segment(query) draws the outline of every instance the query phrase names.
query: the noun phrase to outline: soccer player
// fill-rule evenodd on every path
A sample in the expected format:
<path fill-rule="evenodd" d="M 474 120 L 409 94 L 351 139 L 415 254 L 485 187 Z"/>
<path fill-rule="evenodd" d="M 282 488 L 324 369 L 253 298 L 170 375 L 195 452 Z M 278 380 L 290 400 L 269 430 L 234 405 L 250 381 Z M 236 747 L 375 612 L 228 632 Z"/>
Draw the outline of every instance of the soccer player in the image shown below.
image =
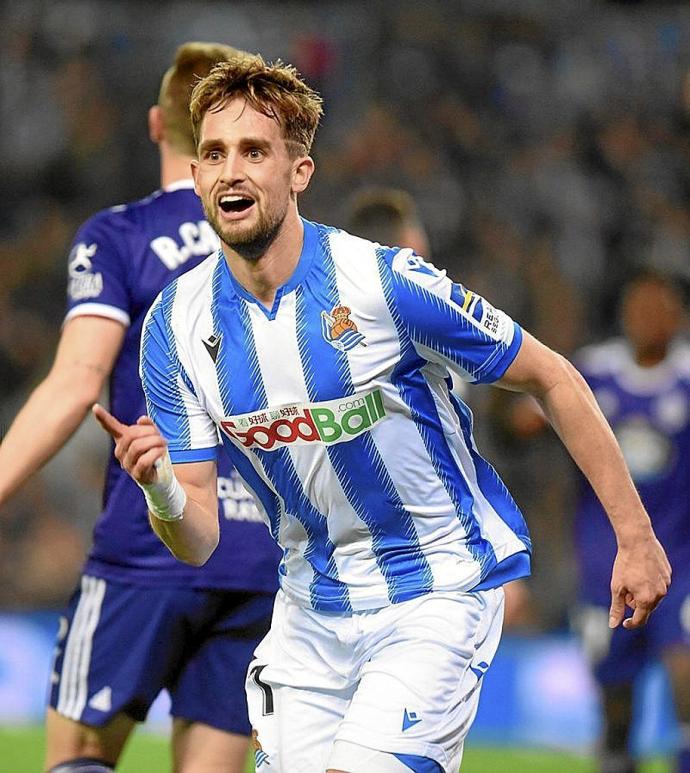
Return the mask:
<path fill-rule="evenodd" d="M 669 278 L 646 271 L 633 276 L 624 288 L 620 310 L 624 336 L 585 348 L 576 360 L 616 435 L 634 481 L 673 568 L 674 580 L 666 599 L 644 629 L 634 631 L 610 630 L 606 624 L 605 582 L 617 548 L 601 506 L 588 483 L 582 479 L 576 517 L 576 539 L 582 609 L 580 620 L 586 652 L 592 659 L 593 673 L 601 688 L 604 713 L 604 726 L 601 773 L 632 773 L 637 769 L 628 746 L 633 710 L 633 682 L 649 660 L 660 659 L 667 668 L 681 731 L 676 769 L 681 773 L 690 773 L 690 474 L 690 346 L 679 338 L 682 315 L 682 297 Z"/>
<path fill-rule="evenodd" d="M 214 497 L 218 433 L 284 551 L 271 631 L 257 649 L 246 679 L 258 769 L 288 773 L 427 771 L 458 771 L 464 738 L 476 712 L 481 683 L 498 645 L 503 611 L 502 584 L 529 573 L 530 542 L 523 518 L 510 495 L 473 443 L 471 413 L 449 390 L 449 368 L 470 382 L 493 382 L 536 395 L 606 507 L 620 544 L 612 579 L 611 626 L 622 622 L 626 599 L 635 612 L 622 624 L 634 628 L 645 622 L 670 582 L 670 567 L 631 482 L 615 439 L 578 373 L 501 312 L 408 249 L 386 249 L 342 231 L 301 219 L 296 202 L 315 170 L 309 152 L 322 109 L 320 99 L 287 64 L 268 65 L 259 57 L 217 65 L 195 88 L 190 106 L 198 153 L 193 176 L 207 216 L 222 240 L 218 253 L 168 286 L 151 307 L 142 334 L 141 372 L 149 414 L 128 425 L 97 405 L 93 412 L 116 442 L 116 456 L 145 492 L 154 529 L 177 556 L 203 565 L 219 541 Z"/>
<path fill-rule="evenodd" d="M 156 695 L 166 686 L 171 693 L 173 718 L 172 747 L 175 770 L 184 773 L 205 770 L 243 772 L 250 732 L 244 688 L 247 666 L 256 645 L 270 624 L 279 555 L 254 505 L 229 462 L 219 461 L 218 493 L 222 499 L 207 503 L 215 515 L 220 505 L 220 547 L 202 570 L 178 562 L 150 529 L 143 494 L 112 456 L 107 467 L 104 505 L 80 582 L 60 625 L 47 714 L 47 769 L 59 773 L 113 770 L 135 723 L 144 719 Z M 239 54 L 235 49 L 219 44 L 189 43 L 179 47 L 173 66 L 163 76 L 158 104 L 149 113 L 150 136 L 160 149 L 162 188 L 144 200 L 100 212 L 86 222 L 77 233 L 69 260 L 68 311 L 53 367 L 19 413 L 0 449 L 0 503 L 67 442 L 109 379 L 111 408 L 130 422 L 146 410 L 138 369 L 141 328 L 148 306 L 167 283 L 200 262 L 217 248 L 217 237 L 206 221 L 191 179 L 190 161 L 195 151 L 189 115 L 189 98 L 193 84 L 217 62 Z"/>

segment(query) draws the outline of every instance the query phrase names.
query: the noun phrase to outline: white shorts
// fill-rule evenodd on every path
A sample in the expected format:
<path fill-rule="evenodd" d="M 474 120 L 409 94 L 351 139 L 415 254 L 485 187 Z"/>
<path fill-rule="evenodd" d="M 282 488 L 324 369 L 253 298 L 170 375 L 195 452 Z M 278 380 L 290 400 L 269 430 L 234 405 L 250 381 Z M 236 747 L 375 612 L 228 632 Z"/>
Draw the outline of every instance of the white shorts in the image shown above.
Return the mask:
<path fill-rule="evenodd" d="M 333 753 L 334 742 L 341 741 L 396 755 L 413 755 L 434 760 L 444 772 L 457 773 L 462 756 L 463 743 L 476 713 L 482 679 L 498 648 L 503 618 L 503 589 L 499 588 L 469 593 L 433 593 L 382 609 L 348 614 L 326 614 L 303 608 L 278 591 L 270 632 L 258 647 L 248 672 L 247 691 L 250 719 L 254 730 L 257 773 L 323 773 L 329 767 L 357 772 L 357 760 L 343 760 L 342 752 Z"/>

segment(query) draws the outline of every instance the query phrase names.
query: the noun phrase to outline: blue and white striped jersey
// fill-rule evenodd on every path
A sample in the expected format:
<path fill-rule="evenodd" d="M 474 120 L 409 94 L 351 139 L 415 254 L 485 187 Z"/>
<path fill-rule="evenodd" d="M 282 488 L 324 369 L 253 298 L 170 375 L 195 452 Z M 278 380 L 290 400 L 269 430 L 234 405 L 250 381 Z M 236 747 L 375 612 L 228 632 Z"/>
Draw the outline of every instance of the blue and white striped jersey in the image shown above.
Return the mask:
<path fill-rule="evenodd" d="M 529 574 L 530 543 L 524 519 L 496 472 L 479 454 L 473 440 L 471 411 L 450 392 L 450 368 L 472 383 L 498 380 L 518 353 L 522 330 L 507 316 L 408 250 L 386 248 L 332 228 L 304 221 L 304 243 L 298 266 L 288 283 L 278 290 L 271 310 L 265 308 L 234 279 L 221 251 L 166 287 L 148 313 L 142 338 L 141 374 L 150 415 L 168 441 L 173 463 L 215 459 L 218 436 L 260 507 L 270 530 L 284 551 L 279 577 L 284 591 L 298 603 L 325 611 L 368 610 L 434 591 L 484 589 Z"/>

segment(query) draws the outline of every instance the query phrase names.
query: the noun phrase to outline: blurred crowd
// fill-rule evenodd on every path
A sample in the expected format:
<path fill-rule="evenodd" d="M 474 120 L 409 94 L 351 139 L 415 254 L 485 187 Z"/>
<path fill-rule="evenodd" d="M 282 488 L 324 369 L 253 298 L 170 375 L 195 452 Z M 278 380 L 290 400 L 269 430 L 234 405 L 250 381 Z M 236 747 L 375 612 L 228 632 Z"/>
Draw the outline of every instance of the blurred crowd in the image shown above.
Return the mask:
<path fill-rule="evenodd" d="M 307 218 L 343 225 L 354 193 L 366 184 L 394 185 L 413 194 L 430 235 L 432 261 L 512 315 L 549 345 L 569 356 L 580 346 L 615 332 L 616 295 L 622 279 L 640 265 L 672 272 L 690 287 L 690 6 L 686 3 L 629 3 L 559 0 L 483 0 L 340 2 L 135 3 L 91 0 L 26 1 L 0 9 L 0 96 L 2 173 L 0 177 L 0 422 L 6 427 L 28 392 L 49 367 L 63 314 L 68 245 L 78 225 L 97 209 L 145 195 L 157 186 L 155 149 L 146 139 L 146 110 L 156 100 L 159 78 L 176 46 L 187 39 L 216 40 L 293 63 L 326 100 L 326 115 L 314 148 L 318 171 L 299 208 Z M 89 427 L 18 497 L 0 520 L 0 605 L 6 609 L 61 605 L 76 576 L 97 511 L 105 440 Z M 511 400 L 496 390 L 476 388 L 467 397 L 476 414 L 480 440 L 525 511 L 536 545 L 532 624 L 543 629 L 563 625 L 573 586 L 570 505 L 571 468 L 553 437 L 517 438 Z"/>

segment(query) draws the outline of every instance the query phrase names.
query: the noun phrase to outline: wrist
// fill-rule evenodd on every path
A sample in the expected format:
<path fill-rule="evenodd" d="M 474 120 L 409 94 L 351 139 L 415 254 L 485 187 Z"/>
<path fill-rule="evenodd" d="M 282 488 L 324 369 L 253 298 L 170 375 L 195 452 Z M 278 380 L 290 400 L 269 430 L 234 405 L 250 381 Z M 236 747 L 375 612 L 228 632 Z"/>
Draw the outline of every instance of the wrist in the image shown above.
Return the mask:
<path fill-rule="evenodd" d="M 144 494 L 149 512 L 155 517 L 164 521 L 178 521 L 182 519 L 186 501 L 186 493 L 174 474 L 168 452 L 166 450 L 165 456 L 158 460 L 155 465 L 156 469 L 156 481 L 146 484 L 138 483 Z"/>

